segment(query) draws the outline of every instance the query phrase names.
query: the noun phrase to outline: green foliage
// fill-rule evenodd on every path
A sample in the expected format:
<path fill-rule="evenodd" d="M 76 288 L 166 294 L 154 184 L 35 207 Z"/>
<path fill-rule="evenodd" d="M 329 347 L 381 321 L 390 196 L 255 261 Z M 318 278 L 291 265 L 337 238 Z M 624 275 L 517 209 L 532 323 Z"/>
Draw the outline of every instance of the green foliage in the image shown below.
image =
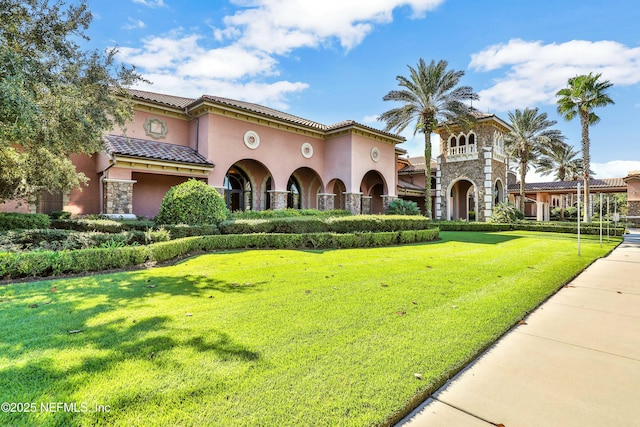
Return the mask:
<path fill-rule="evenodd" d="M 145 262 L 163 262 L 196 251 L 204 251 L 257 248 L 294 249 L 329 249 L 371 247 L 430 241 L 438 239 L 439 229 L 428 230 L 412 230 L 397 232 L 336 234 L 332 233 L 291 234 L 260 233 L 239 235 L 214 235 L 189 237 L 142 246 L 124 246 L 123 240 L 112 237 L 102 243 L 100 248 L 57 251 L 43 250 L 31 252 L 0 252 L 0 278 L 41 277 L 52 275 L 105 270 L 141 264 Z"/>
<path fill-rule="evenodd" d="M 70 212 L 62 211 L 54 211 L 50 213 L 49 216 L 52 220 L 59 219 L 69 219 L 71 218 L 71 214 Z"/>
<path fill-rule="evenodd" d="M 312 209 L 294 209 L 289 208 L 285 209 L 256 211 L 238 211 L 234 212 L 230 215 L 230 219 L 261 219 L 282 218 L 306 216 L 327 217 L 352 215 L 349 211 L 336 209 L 323 211 Z"/>
<path fill-rule="evenodd" d="M 419 211 L 417 203 L 412 201 L 401 199 L 395 199 L 389 203 L 386 213 L 392 215 L 419 215 Z"/>
<path fill-rule="evenodd" d="M 257 219 L 249 220 L 245 219 L 224 221 L 219 226 L 222 234 L 272 233 L 304 233 L 327 232 L 342 233 L 398 231 L 405 230 L 426 229 L 429 225 L 429 219 L 420 216 L 390 215 L 357 215 L 355 216 L 341 216 L 324 218 L 320 217 L 297 217 L 266 219 Z"/>
<path fill-rule="evenodd" d="M 391 426 L 444 383 L 599 256 L 606 255 L 618 241 L 599 246 L 597 238 L 584 238 L 581 257 L 577 257 L 575 236 L 511 233 L 443 233 L 441 242 L 400 247 L 335 250 L 293 250 L 236 251 L 198 256 L 172 266 L 27 283 L 13 283 L 0 287 L 3 365 L 0 374 L 3 396 L 62 402 L 70 400 L 110 405 L 111 412 L 1 413 L 2 425 L 13 426 L 193 426 Z M 58 263 L 86 268 L 87 259 L 99 261 L 99 257 L 66 254 Z M 192 239 L 198 241 L 232 237 L 223 235 Z M 83 330 L 75 335 L 66 334 L 71 329 Z M 413 373 L 421 373 L 424 379 L 417 381 Z"/>
<path fill-rule="evenodd" d="M 76 42 L 84 37 L 92 18 L 84 0 L 68 5 L 61 1 L 37 0 L 3 0 L 0 11 L 0 201 L 8 199 L 34 199 L 42 190 L 55 191 L 68 191 L 88 181 L 85 175 L 77 173 L 69 154 L 92 154 L 102 149 L 102 135 L 117 125 L 122 126 L 131 119 L 133 111 L 125 89 L 141 79 L 132 69 L 116 64 L 116 50 L 100 51 L 83 51 Z"/>
<path fill-rule="evenodd" d="M 519 210 L 512 204 L 508 202 L 502 202 L 494 207 L 490 220 L 491 223 L 513 223 L 520 219 L 524 219 L 524 214 Z"/>
<path fill-rule="evenodd" d="M 50 224 L 50 220 L 48 216 L 43 214 L 34 214 L 12 213 L 0 213 L 0 231 L 20 229 L 37 229 L 48 228 Z"/>
<path fill-rule="evenodd" d="M 173 187 L 167 192 L 162 201 L 156 221 L 159 224 L 181 224 L 194 225 L 217 224 L 224 220 L 229 214 L 224 200 L 220 194 L 212 187 L 201 181 L 191 179 L 186 182 Z"/>

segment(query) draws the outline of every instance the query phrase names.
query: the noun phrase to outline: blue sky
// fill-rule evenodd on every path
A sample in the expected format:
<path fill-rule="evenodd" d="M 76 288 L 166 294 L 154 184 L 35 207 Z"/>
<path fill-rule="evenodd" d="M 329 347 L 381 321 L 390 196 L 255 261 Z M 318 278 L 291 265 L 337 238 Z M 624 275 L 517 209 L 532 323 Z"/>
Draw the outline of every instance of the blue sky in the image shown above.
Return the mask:
<path fill-rule="evenodd" d="M 571 76 L 597 71 L 614 84 L 609 93 L 616 104 L 596 111 L 602 121 L 590 129 L 592 166 L 599 178 L 625 176 L 629 170 L 640 170 L 640 138 L 637 127 L 640 117 L 640 7 L 635 0 L 538 0 L 534 1 L 500 0 L 235 0 L 197 1 L 159 0 L 87 0 L 95 19 L 88 31 L 91 40 L 86 47 L 101 49 L 118 45 L 122 62 L 134 65 L 153 85 L 138 88 L 182 96 L 216 95 L 254 102 L 329 125 L 349 118 L 372 127 L 384 127 L 375 117 L 396 105 L 381 100 L 386 93 L 397 88 L 396 75 L 407 75 L 407 65 L 415 66 L 421 57 L 427 61 L 445 59 L 452 69 L 465 71 L 462 84 L 471 85 L 481 98 L 474 106 L 507 120 L 507 112 L 534 106 L 548 113 L 572 145 L 580 147 L 580 122 L 566 122 L 556 114 L 555 94 Z M 401 145 L 412 155 L 421 155 L 423 141 L 407 130 L 407 142 Z M 532 173 L 529 181 L 540 178 Z"/>

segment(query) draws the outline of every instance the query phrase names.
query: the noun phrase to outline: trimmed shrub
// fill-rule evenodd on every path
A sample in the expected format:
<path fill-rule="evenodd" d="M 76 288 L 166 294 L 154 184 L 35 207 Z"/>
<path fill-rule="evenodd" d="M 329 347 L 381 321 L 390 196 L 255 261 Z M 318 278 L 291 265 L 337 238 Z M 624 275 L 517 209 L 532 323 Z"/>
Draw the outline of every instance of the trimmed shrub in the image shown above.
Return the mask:
<path fill-rule="evenodd" d="M 419 215 L 419 211 L 418 206 L 416 202 L 402 199 L 395 199 L 389 203 L 386 213 L 393 215 Z"/>
<path fill-rule="evenodd" d="M 490 220 L 491 223 L 505 224 L 506 223 L 513 223 L 520 219 L 524 219 L 524 214 L 517 209 L 514 205 L 508 202 L 502 202 L 494 207 Z"/>
<path fill-rule="evenodd" d="M 362 215 L 360 216 L 347 216 L 326 218 L 314 217 L 299 217 L 264 219 L 246 219 L 226 221 L 222 222 L 219 227 L 222 234 L 274 233 L 315 233 L 320 232 L 351 233 L 382 232 L 421 229 L 425 229 L 429 227 L 430 222 L 427 218 L 419 216 L 389 215 Z"/>
<path fill-rule="evenodd" d="M 340 234 L 334 233 L 288 234 L 267 234 L 261 233 L 237 235 L 215 235 L 190 237 L 152 244 L 145 246 L 132 246 L 86 249 L 66 251 L 41 251 L 17 253 L 11 252 L 0 252 L 0 278 L 39 277 L 62 274 L 98 271 L 137 265 L 147 262 L 163 262 L 199 250 L 207 251 L 258 248 L 298 249 L 355 248 L 381 246 L 410 242 L 424 242 L 438 239 L 439 229 L 413 230 L 397 232 Z"/>
<path fill-rule="evenodd" d="M 296 209 L 286 208 L 288 209 L 255 211 L 239 211 L 233 212 L 230 216 L 231 219 L 261 219 L 284 218 L 307 216 L 313 216 L 325 218 L 333 216 L 347 216 L 352 214 L 349 211 L 336 209 L 323 211 L 312 209 Z"/>
<path fill-rule="evenodd" d="M 50 219 L 48 215 L 42 214 L 7 213 L 0 213 L 0 231 L 23 229 L 41 229 L 48 228 L 50 224 Z"/>
<path fill-rule="evenodd" d="M 173 187 L 168 191 L 162 200 L 158 216 L 156 218 L 157 224 L 181 224 L 194 225 L 217 224 L 224 220 L 228 215 L 228 211 L 224 200 L 217 190 L 203 182 L 193 179 L 191 179 L 186 182 Z"/>

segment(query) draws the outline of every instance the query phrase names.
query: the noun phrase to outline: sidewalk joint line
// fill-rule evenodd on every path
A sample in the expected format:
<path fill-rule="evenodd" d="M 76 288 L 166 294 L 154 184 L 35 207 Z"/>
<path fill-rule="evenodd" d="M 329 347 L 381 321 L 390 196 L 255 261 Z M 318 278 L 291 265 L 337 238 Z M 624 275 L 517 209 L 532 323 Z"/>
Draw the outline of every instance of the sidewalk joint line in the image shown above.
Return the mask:
<path fill-rule="evenodd" d="M 495 426 L 499 425 L 488 420 L 477 415 L 467 411 L 447 402 L 432 397 L 434 401 L 437 401 L 451 408 L 466 414 L 472 417 L 489 424 Z"/>
<path fill-rule="evenodd" d="M 591 351 L 609 355 L 633 361 L 640 362 L 640 359 L 609 352 L 581 345 L 575 344 L 569 342 L 563 341 L 556 339 L 542 336 L 517 330 L 516 332 L 529 336 L 546 340 L 566 345 Z"/>

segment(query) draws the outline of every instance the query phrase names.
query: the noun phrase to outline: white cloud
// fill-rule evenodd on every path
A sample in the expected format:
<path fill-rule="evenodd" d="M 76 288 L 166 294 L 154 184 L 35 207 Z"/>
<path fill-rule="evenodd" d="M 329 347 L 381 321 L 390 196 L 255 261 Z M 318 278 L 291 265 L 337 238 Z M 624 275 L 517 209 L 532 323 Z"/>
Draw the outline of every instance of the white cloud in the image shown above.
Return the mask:
<path fill-rule="evenodd" d="M 363 117 L 361 120 L 363 124 L 379 124 L 380 122 L 378 121 L 379 115 L 370 115 Z"/>
<path fill-rule="evenodd" d="M 344 49 L 351 49 L 361 42 L 372 30 L 374 25 L 389 22 L 393 19 L 393 11 L 400 7 L 409 7 L 417 18 L 446 0 L 375 0 L 363 1 L 325 0 L 313 3 L 303 0 L 232 0 L 238 7 L 238 12 L 223 19 L 224 28 L 210 28 L 213 36 L 195 33 L 187 34 L 180 28 L 164 35 L 156 35 L 143 39 L 141 47 L 120 47 L 119 60 L 136 66 L 145 78 L 155 83 L 149 90 L 187 96 L 217 95 L 263 103 L 286 110 L 286 96 L 306 89 L 308 85 L 303 82 L 273 81 L 279 74 L 277 58 L 302 47 L 320 47 L 330 45 L 337 40 Z M 167 7 L 163 0 L 132 0 L 136 3 L 151 7 Z"/>
<path fill-rule="evenodd" d="M 555 102 L 555 93 L 567 84 L 568 78 L 581 74 L 586 74 L 590 72 L 602 73 L 602 78 L 608 80 L 617 85 L 632 85 L 640 82 L 640 47 L 633 48 L 614 41 L 596 41 L 574 40 L 563 43 L 544 44 L 539 41 L 531 42 L 513 38 L 507 43 L 490 46 L 472 56 L 469 67 L 478 72 L 505 71 L 504 75 L 496 79 L 493 87 L 479 91 L 480 98 L 477 107 L 483 110 L 507 111 L 516 108 L 531 107 L 538 104 L 551 104 Z"/>
<path fill-rule="evenodd" d="M 635 171 L 640 170 L 640 161 L 619 160 L 615 160 L 604 163 L 591 163 L 591 169 L 596 173 L 594 178 L 621 178 L 627 176 L 630 171 Z"/>
<path fill-rule="evenodd" d="M 129 17 L 127 23 L 122 26 L 123 29 L 128 30 L 137 29 L 141 29 L 146 27 L 146 25 L 143 21 L 134 19 L 130 17 Z"/>
<path fill-rule="evenodd" d="M 163 0 L 132 0 L 134 4 L 135 3 L 144 5 L 148 7 L 155 8 L 166 7 L 166 5 Z"/>
<path fill-rule="evenodd" d="M 414 16 L 422 16 L 426 11 L 432 10 L 445 0 L 375 0 L 361 1 L 327 0 L 311 3 L 304 0 L 256 0 L 249 3 L 247 7 L 224 19 L 226 28 L 218 31 L 216 36 L 233 38 L 243 45 L 274 53 L 282 54 L 301 47 L 316 47 L 323 43 L 330 43 L 332 39 L 337 39 L 343 48 L 350 49 L 359 44 L 372 30 L 375 24 L 392 22 L 393 10 L 403 6 L 408 6 L 412 9 Z M 242 6 L 247 2 L 235 1 Z"/>

